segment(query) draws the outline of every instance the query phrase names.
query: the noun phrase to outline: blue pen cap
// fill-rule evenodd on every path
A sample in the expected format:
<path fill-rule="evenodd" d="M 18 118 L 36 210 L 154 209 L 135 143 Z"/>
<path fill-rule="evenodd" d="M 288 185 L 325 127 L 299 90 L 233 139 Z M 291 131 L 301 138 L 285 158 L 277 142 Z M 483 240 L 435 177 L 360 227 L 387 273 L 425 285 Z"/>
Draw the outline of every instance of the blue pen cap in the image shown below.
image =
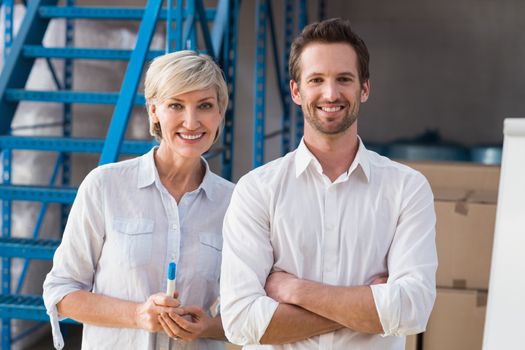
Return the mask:
<path fill-rule="evenodd" d="M 176 272 L 176 263 L 172 261 L 172 262 L 169 263 L 168 272 L 168 279 L 171 280 L 175 280 Z"/>

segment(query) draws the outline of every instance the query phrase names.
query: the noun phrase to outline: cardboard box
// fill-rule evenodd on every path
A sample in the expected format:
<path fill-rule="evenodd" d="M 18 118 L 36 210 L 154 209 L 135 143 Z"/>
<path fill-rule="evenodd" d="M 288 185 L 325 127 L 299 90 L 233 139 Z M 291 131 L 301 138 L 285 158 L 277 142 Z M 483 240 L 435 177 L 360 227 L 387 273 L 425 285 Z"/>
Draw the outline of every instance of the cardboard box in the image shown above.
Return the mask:
<path fill-rule="evenodd" d="M 470 195 L 463 192 L 458 194 L 456 198 L 451 198 L 449 192 L 446 197 L 442 193 L 436 192 L 435 207 L 437 219 L 436 228 L 436 243 L 438 255 L 438 269 L 436 277 L 436 283 L 438 287 L 445 287 L 479 289 L 488 289 L 496 213 L 496 200 L 495 195 L 489 196 L 478 196 L 474 193 Z"/>
<path fill-rule="evenodd" d="M 438 289 L 436 301 L 426 331 L 423 336 L 423 350 L 480 350 L 482 346 L 487 297 L 487 293 L 482 291 L 468 290 Z"/>
<path fill-rule="evenodd" d="M 417 350 L 417 335 L 411 335 L 406 337 L 406 343 L 405 350 Z"/>
<path fill-rule="evenodd" d="M 500 168 L 496 166 L 487 166 L 470 163 L 454 162 L 404 162 L 409 166 L 419 171 L 429 180 L 434 194 L 437 219 L 436 234 L 436 242 L 439 262 L 436 280 L 438 287 L 445 287 L 479 289 L 487 289 L 488 287 L 495 221 L 497 196 L 500 173 Z"/>
<path fill-rule="evenodd" d="M 459 162 L 425 162 L 403 161 L 403 163 L 421 172 L 428 180 L 433 189 L 444 188 L 452 189 L 469 190 L 497 193 L 500 175 L 500 166 L 494 166 L 480 165 L 475 163 Z"/>
<path fill-rule="evenodd" d="M 241 346 L 235 345 L 228 342 L 225 342 L 226 350 L 241 350 L 242 348 Z"/>

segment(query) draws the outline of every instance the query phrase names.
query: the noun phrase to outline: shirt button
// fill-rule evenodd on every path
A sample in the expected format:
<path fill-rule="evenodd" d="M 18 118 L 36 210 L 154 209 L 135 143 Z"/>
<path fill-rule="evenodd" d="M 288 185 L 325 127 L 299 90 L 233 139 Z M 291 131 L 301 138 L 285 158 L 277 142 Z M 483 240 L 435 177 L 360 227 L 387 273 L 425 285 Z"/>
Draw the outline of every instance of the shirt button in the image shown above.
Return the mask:
<path fill-rule="evenodd" d="M 171 227 L 174 231 L 175 230 L 178 228 L 177 224 L 172 224 Z"/>

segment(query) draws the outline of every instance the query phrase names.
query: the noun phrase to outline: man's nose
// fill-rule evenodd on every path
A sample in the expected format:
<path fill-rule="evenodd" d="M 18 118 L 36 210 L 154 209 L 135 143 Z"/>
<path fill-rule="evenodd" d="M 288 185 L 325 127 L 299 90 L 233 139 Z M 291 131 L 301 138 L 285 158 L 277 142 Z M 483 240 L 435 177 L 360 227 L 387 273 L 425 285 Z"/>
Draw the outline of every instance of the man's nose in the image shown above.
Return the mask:
<path fill-rule="evenodd" d="M 327 81 L 324 87 L 323 92 L 323 98 L 327 101 L 334 101 L 338 100 L 339 96 L 339 89 L 336 83 L 334 82 Z"/>

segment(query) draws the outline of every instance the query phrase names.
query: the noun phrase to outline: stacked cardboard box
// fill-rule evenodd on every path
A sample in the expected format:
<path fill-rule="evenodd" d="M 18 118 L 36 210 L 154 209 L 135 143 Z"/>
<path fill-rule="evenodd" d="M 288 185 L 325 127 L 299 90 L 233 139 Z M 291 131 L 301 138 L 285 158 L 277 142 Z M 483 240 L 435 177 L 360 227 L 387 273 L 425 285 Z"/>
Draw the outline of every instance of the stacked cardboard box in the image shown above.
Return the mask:
<path fill-rule="evenodd" d="M 464 163 L 432 163 L 416 162 L 407 164 L 423 173 L 431 184 L 434 194 L 437 219 L 436 232 L 436 241 L 439 263 L 436 279 L 438 288 L 436 302 L 426 331 L 423 336 L 423 350 L 445 349 L 450 350 L 480 350 L 482 345 L 483 333 L 496 211 L 497 192 L 499 181 L 499 167 L 476 165 Z"/>

